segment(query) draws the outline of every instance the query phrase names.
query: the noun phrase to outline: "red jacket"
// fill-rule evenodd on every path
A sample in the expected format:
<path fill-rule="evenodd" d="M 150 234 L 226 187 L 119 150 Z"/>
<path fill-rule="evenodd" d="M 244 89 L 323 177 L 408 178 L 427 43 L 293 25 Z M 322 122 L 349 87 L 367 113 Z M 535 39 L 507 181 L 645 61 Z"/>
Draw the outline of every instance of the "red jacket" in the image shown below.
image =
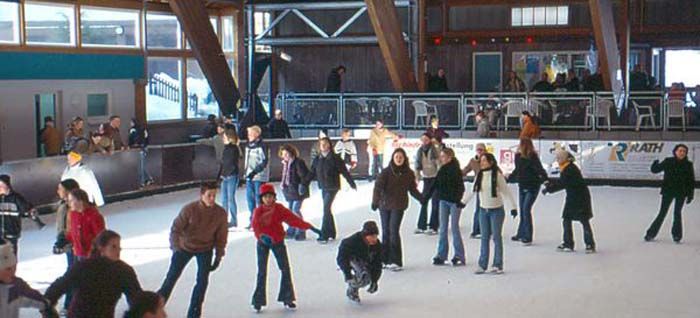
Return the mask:
<path fill-rule="evenodd" d="M 291 226 L 305 230 L 311 229 L 312 225 L 306 222 L 279 203 L 275 203 L 270 206 L 260 205 L 254 211 L 252 222 L 252 227 L 257 239 L 261 239 L 262 235 L 267 235 L 271 237 L 274 244 L 281 242 L 285 239 L 286 233 L 282 225 L 283 222 Z"/>
<path fill-rule="evenodd" d="M 86 207 L 83 212 L 71 211 L 69 213 L 69 230 L 67 234 L 67 239 L 72 243 L 75 256 L 84 257 L 88 257 L 91 250 L 92 242 L 105 228 L 104 218 L 95 207 Z"/>

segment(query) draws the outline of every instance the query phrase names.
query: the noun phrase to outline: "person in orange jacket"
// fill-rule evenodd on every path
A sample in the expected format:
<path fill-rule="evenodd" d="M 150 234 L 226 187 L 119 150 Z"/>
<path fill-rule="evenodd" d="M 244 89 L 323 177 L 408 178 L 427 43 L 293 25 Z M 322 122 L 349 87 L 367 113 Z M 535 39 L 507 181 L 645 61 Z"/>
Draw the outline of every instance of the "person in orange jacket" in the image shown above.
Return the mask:
<path fill-rule="evenodd" d="M 521 117 L 522 125 L 522 129 L 519 138 L 522 139 L 529 139 L 533 140 L 539 138 L 541 133 L 540 127 L 536 119 L 527 111 L 523 111 Z"/>

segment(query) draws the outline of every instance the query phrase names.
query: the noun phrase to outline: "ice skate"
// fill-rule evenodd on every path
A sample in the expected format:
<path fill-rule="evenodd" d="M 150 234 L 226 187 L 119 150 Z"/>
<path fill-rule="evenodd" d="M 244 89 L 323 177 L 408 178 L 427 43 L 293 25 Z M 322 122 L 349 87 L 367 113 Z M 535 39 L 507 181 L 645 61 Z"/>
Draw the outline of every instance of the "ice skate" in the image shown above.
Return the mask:
<path fill-rule="evenodd" d="M 596 249 L 595 246 L 589 245 L 586 248 L 586 254 L 591 254 L 596 253 Z"/>
<path fill-rule="evenodd" d="M 284 306 L 289 310 L 296 310 L 297 306 L 294 301 L 287 301 L 289 302 L 284 302 Z"/>
<path fill-rule="evenodd" d="M 445 265 L 445 260 L 443 260 L 437 257 L 435 257 L 434 259 L 433 257 L 432 263 L 433 265 L 440 266 Z"/>
<path fill-rule="evenodd" d="M 475 270 L 474 274 L 479 275 L 481 275 L 486 273 L 486 270 L 484 268 L 478 267 L 476 271 Z"/>
<path fill-rule="evenodd" d="M 425 234 L 426 232 L 425 230 L 421 229 L 415 229 L 414 232 L 414 234 Z"/>
<path fill-rule="evenodd" d="M 489 272 L 491 274 L 497 275 L 501 275 L 505 273 L 504 272 L 503 269 L 497 267 L 493 267 Z"/>
<path fill-rule="evenodd" d="M 461 266 L 465 266 L 465 261 L 457 258 L 453 258 L 451 261 L 452 265 L 456 267 Z"/>
<path fill-rule="evenodd" d="M 253 308 L 254 312 L 259 313 L 262 311 L 262 306 L 260 305 L 253 305 Z"/>
<path fill-rule="evenodd" d="M 557 251 L 562 252 L 568 252 L 566 253 L 574 252 L 574 249 L 563 244 L 562 244 L 557 247 Z"/>
<path fill-rule="evenodd" d="M 350 287 L 347 288 L 346 294 L 347 298 L 352 302 L 358 304 L 362 303 L 361 302 L 359 295 L 359 291 L 357 289 Z"/>

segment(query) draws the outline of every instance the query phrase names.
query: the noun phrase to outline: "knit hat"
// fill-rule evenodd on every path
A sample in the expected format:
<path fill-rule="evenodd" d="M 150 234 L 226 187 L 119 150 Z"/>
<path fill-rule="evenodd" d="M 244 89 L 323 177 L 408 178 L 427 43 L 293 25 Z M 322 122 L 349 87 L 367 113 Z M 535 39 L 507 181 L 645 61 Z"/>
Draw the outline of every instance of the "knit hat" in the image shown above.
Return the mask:
<path fill-rule="evenodd" d="M 7 187 L 11 187 L 11 177 L 9 175 L 3 174 L 1 175 L 0 176 L 0 182 L 4 183 Z"/>
<path fill-rule="evenodd" d="M 271 194 L 276 195 L 274 185 L 270 183 L 264 183 L 259 187 L 260 197 L 261 197 L 267 194 Z"/>
<path fill-rule="evenodd" d="M 15 255 L 14 254 L 13 248 L 12 244 L 8 243 L 0 245 L 0 269 L 5 269 L 13 266 L 17 264 L 17 260 Z"/>
<path fill-rule="evenodd" d="M 378 235 L 379 233 L 378 227 L 375 221 L 366 221 L 363 225 L 362 232 L 364 236 L 374 235 Z"/>
<path fill-rule="evenodd" d="M 82 159 L 82 155 L 77 152 L 73 151 L 71 151 L 70 153 L 69 151 L 68 157 L 72 160 L 77 161 L 81 161 Z"/>

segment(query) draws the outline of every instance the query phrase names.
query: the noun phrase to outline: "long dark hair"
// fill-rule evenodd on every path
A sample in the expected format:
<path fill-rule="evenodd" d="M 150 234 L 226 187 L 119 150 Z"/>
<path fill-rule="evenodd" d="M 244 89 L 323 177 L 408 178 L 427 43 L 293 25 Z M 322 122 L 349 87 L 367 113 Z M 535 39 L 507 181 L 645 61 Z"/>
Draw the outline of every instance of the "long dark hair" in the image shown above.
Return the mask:
<path fill-rule="evenodd" d="M 408 161 L 409 161 L 408 157 L 404 149 L 402 148 L 396 148 L 393 152 L 391 158 L 388 168 L 392 169 L 393 171 L 400 172 L 404 172 L 410 169 Z M 404 159 L 404 163 L 400 166 L 396 166 L 393 159 L 396 153 L 400 153 L 403 155 Z"/>
<path fill-rule="evenodd" d="M 491 197 L 497 197 L 497 180 L 498 174 L 502 173 L 498 165 L 494 155 L 490 153 L 484 153 L 481 157 L 486 159 L 491 165 L 490 169 L 480 170 L 476 177 L 474 187 L 474 192 L 479 192 L 481 189 L 481 185 L 483 177 L 483 171 L 491 171 Z"/>
<path fill-rule="evenodd" d="M 123 318 L 143 318 L 147 312 L 148 313 L 155 314 L 159 307 L 162 297 L 154 292 L 148 291 L 144 291 L 137 294 L 134 298 L 130 306 L 129 310 L 125 312 Z"/>
<path fill-rule="evenodd" d="M 95 258 L 101 256 L 100 252 L 100 248 L 107 246 L 111 240 L 121 238 L 119 234 L 111 230 L 104 230 L 93 240 L 90 253 L 90 258 Z"/>
<path fill-rule="evenodd" d="M 90 207 L 95 205 L 89 200 L 89 197 L 87 193 L 83 190 L 79 188 L 70 191 L 70 195 L 72 195 L 75 199 L 79 200 L 83 203 L 85 207 Z"/>

